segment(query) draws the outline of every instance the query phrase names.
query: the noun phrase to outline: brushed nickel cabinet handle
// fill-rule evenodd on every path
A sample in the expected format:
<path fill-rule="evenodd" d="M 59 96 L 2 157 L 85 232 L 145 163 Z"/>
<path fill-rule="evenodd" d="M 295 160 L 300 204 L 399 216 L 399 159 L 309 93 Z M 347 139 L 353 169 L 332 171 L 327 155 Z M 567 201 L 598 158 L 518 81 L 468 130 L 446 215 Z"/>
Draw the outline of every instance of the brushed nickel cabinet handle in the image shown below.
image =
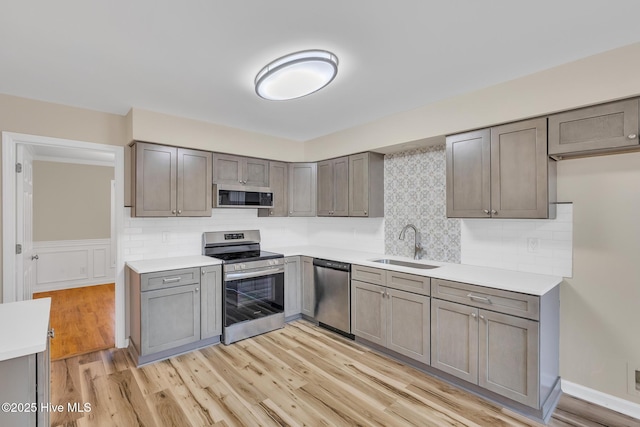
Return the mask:
<path fill-rule="evenodd" d="M 468 298 L 489 304 L 492 304 L 492 301 L 487 297 L 483 297 L 474 295 L 471 293 L 470 292 L 467 296 Z"/>
<path fill-rule="evenodd" d="M 494 209 L 492 209 L 491 212 L 491 214 L 496 215 L 499 213 Z"/>
<path fill-rule="evenodd" d="M 488 215 L 490 214 L 490 211 L 488 209 L 484 209 L 483 212 Z"/>
<path fill-rule="evenodd" d="M 637 136 L 637 134 L 630 134 L 629 136 L 628 134 L 628 139 L 635 139 Z"/>
<path fill-rule="evenodd" d="M 173 278 L 163 278 L 163 283 L 173 283 L 177 282 L 181 280 L 181 277 L 175 277 Z"/>

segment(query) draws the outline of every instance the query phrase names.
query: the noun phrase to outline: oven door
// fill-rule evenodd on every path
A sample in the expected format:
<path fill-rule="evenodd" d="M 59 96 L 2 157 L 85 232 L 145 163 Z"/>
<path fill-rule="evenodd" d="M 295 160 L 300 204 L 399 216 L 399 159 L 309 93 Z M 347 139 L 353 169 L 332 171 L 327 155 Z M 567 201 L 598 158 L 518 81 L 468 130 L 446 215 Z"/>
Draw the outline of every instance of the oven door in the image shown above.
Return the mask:
<path fill-rule="evenodd" d="M 225 291 L 224 296 L 224 326 L 228 327 L 240 323 L 257 319 L 284 312 L 284 265 L 275 267 L 265 267 L 239 272 L 231 271 L 225 273 L 224 278 Z"/>

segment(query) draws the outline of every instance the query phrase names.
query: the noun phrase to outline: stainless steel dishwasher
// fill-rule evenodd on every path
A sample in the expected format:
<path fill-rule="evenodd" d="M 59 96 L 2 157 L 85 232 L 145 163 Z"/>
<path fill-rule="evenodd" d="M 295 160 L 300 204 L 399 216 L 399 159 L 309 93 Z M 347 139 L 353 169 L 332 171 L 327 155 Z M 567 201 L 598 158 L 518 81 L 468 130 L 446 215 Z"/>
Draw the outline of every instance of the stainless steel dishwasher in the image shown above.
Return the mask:
<path fill-rule="evenodd" d="M 347 263 L 314 258 L 313 264 L 314 268 L 315 296 L 316 294 L 315 309 L 315 317 L 319 324 L 332 330 L 352 338 L 351 331 L 351 316 L 350 275 L 351 265 Z"/>

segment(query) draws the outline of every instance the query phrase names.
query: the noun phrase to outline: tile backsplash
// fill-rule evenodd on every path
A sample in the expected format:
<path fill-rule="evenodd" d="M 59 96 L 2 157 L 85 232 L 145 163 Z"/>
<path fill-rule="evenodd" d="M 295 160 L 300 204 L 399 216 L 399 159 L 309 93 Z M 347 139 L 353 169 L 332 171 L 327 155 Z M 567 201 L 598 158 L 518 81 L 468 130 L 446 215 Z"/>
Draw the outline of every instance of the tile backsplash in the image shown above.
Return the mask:
<path fill-rule="evenodd" d="M 461 259 L 460 219 L 446 219 L 446 174 L 445 145 L 440 145 L 386 155 L 384 163 L 385 183 L 385 254 L 414 257 L 413 230 L 408 230 L 404 241 L 398 239 L 403 227 L 410 223 L 416 226 L 421 233 L 426 252 L 423 258 L 439 261 L 459 263 Z"/>
<path fill-rule="evenodd" d="M 568 203 L 557 204 L 557 218 L 552 220 L 483 219 L 465 219 L 461 221 L 461 262 L 465 264 L 479 265 L 521 271 L 572 277 L 572 268 L 573 204 Z"/>

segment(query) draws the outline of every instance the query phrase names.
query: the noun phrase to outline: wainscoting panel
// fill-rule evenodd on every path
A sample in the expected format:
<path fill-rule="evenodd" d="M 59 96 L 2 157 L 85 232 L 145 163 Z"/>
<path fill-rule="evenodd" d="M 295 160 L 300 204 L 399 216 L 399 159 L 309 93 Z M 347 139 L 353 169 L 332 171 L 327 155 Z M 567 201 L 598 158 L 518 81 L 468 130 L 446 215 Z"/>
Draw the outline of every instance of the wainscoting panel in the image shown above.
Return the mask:
<path fill-rule="evenodd" d="M 92 239 L 90 240 L 52 241 L 34 242 L 34 253 L 38 255 L 36 263 L 36 278 L 33 292 L 39 292 L 72 288 L 93 285 L 109 283 L 115 281 L 115 270 L 111 265 L 111 239 Z"/>

